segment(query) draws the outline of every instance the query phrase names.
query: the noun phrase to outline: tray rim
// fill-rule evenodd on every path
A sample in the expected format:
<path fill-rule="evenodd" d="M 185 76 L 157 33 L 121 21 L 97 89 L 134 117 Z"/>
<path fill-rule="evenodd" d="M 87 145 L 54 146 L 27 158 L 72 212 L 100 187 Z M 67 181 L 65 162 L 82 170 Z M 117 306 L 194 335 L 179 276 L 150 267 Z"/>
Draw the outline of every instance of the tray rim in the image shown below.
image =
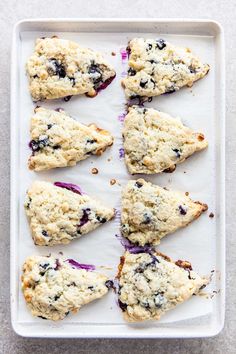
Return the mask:
<path fill-rule="evenodd" d="M 214 20 L 209 19 L 169 18 L 73 18 L 35 18 L 31 19 L 23 19 L 19 21 L 14 25 L 12 39 L 11 61 L 10 116 L 10 123 L 11 127 L 10 140 L 11 155 L 10 162 L 10 187 L 11 192 L 10 201 L 10 288 L 11 310 L 11 321 L 12 327 L 16 334 L 24 337 L 71 338 L 170 338 L 187 338 L 210 337 L 218 335 L 224 327 L 225 313 L 225 236 L 225 55 L 224 30 L 221 24 Z M 173 333 L 156 334 L 144 332 L 135 333 L 135 330 L 121 333 L 105 333 L 105 329 L 111 325 L 103 325 L 104 330 L 103 333 L 93 330 L 89 333 L 64 334 L 52 333 L 43 334 L 38 332 L 33 334 L 29 333 L 25 333 L 25 329 L 14 318 L 16 305 L 14 302 L 14 296 L 12 295 L 16 288 L 14 271 L 16 266 L 15 258 L 16 250 L 15 235 L 17 223 L 16 213 L 17 207 L 15 202 L 17 197 L 16 188 L 18 182 L 15 168 L 16 156 L 16 150 L 14 143 L 18 131 L 14 125 L 17 116 L 16 103 L 17 90 L 16 86 L 18 70 L 16 64 L 18 35 L 22 25 L 42 24 L 47 22 L 60 24 L 67 23 L 110 23 L 132 23 L 136 24 L 140 23 L 173 24 L 187 24 L 212 25 L 219 37 L 221 71 L 220 110 L 221 119 L 219 128 L 221 131 L 220 137 L 221 147 L 220 170 L 221 176 L 219 181 L 220 187 L 221 204 L 220 209 L 221 221 L 220 225 L 221 229 L 221 252 L 220 261 L 221 277 L 220 281 L 222 290 L 220 300 L 221 311 L 219 320 L 220 324 L 211 329 L 207 332 L 203 329 L 193 333 L 181 333 L 177 330 L 175 334 Z M 90 327 L 99 327 L 96 325 L 90 325 Z M 112 327 L 115 329 L 120 325 Z M 170 329 L 164 329 L 168 332 Z M 68 32 L 72 32 L 69 28 Z"/>

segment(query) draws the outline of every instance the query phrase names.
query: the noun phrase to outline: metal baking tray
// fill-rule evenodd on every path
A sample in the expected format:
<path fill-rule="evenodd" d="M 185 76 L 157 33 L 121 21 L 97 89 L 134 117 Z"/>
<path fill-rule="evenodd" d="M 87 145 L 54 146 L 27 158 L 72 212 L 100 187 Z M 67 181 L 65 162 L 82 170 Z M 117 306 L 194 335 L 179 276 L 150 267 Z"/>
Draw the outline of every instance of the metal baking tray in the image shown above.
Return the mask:
<path fill-rule="evenodd" d="M 22 21 L 14 25 L 11 70 L 11 311 L 13 328 L 20 335 L 32 337 L 96 337 L 126 338 L 206 337 L 216 335 L 223 328 L 225 305 L 225 164 L 224 136 L 225 128 L 225 103 L 224 38 L 222 27 L 218 23 L 208 20 L 161 19 L 36 19 Z M 122 156 L 122 121 L 126 102 L 120 82 L 127 69 L 127 58 L 122 55 L 129 39 L 136 37 L 164 38 L 178 45 L 188 46 L 204 61 L 210 63 L 211 69 L 207 77 L 194 84 L 192 88 L 185 88 L 176 93 L 155 98 L 146 105 L 166 112 L 174 116 L 180 116 L 185 124 L 205 134 L 209 142 L 209 149 L 195 155 L 179 166 L 174 173 L 149 176 L 144 178 L 162 186 L 189 192 L 193 199 L 202 201 L 208 204 L 210 210 L 187 227 L 162 240 L 159 250 L 174 259 L 189 260 L 197 272 L 204 275 L 214 270 L 211 285 L 206 289 L 209 298 L 196 296 L 168 313 L 159 321 L 135 324 L 124 323 L 121 312 L 116 303 L 115 294 L 111 292 L 105 297 L 82 308 L 80 312 L 57 323 L 32 317 L 25 304 L 21 291 L 20 280 L 21 268 L 25 258 L 33 254 L 43 254 L 63 252 L 65 257 L 74 258 L 84 263 L 92 263 L 111 277 L 115 276 L 119 259 L 124 251 L 115 236 L 119 231 L 119 217 L 67 246 L 45 247 L 37 247 L 33 244 L 23 207 L 25 192 L 33 180 L 61 181 L 77 183 L 89 194 L 97 197 L 109 205 L 119 209 L 121 188 L 131 177 L 127 172 Z M 76 40 L 80 45 L 102 51 L 117 71 L 117 77 L 109 87 L 92 99 L 84 96 L 73 97 L 68 103 L 61 100 L 39 103 L 45 107 L 54 108 L 61 107 L 81 122 L 87 123 L 93 122 L 113 133 L 116 143 L 99 158 L 93 157 L 79 163 L 74 167 L 35 173 L 27 169 L 30 118 L 35 105 L 30 97 L 25 69 L 25 62 L 33 50 L 36 37 L 56 35 L 62 38 Z M 93 166 L 100 172 L 96 175 L 91 174 Z M 116 179 L 116 184 L 110 185 L 110 179 Z M 215 218 L 209 218 L 209 212 L 214 212 Z"/>

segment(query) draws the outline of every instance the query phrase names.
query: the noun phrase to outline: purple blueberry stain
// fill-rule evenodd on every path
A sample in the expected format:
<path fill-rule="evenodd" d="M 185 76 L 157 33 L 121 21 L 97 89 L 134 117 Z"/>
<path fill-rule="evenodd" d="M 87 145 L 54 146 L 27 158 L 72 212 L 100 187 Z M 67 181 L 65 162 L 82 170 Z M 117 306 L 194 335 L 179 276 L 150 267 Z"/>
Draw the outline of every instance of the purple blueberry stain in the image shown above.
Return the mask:
<path fill-rule="evenodd" d="M 120 51 L 122 62 L 123 63 L 125 63 L 128 57 L 128 54 L 127 49 L 121 48 Z"/>
<path fill-rule="evenodd" d="M 124 78 L 127 76 L 127 72 L 126 71 L 122 71 L 121 73 L 121 77 Z"/>
<path fill-rule="evenodd" d="M 58 187 L 64 188 L 73 192 L 81 195 L 84 194 L 82 190 L 78 185 L 70 183 L 60 182 L 54 182 L 54 185 Z"/>
<path fill-rule="evenodd" d="M 124 122 L 126 115 L 126 113 L 121 113 L 118 117 L 118 121 L 122 123 Z"/>
<path fill-rule="evenodd" d="M 120 220 L 121 218 L 121 211 L 117 209 L 115 209 L 115 218 L 116 220 Z"/>
<path fill-rule="evenodd" d="M 125 154 L 124 148 L 120 148 L 119 151 L 119 157 L 120 159 L 124 158 Z"/>
<path fill-rule="evenodd" d="M 121 244 L 125 249 L 126 250 L 133 254 L 146 253 L 150 254 L 153 260 L 155 258 L 156 260 L 156 257 L 152 255 L 153 249 L 150 245 L 147 244 L 143 246 L 138 246 L 129 241 L 128 239 L 120 235 L 116 234 L 115 237 L 119 240 Z"/>
<path fill-rule="evenodd" d="M 87 208 L 83 210 L 83 214 L 80 220 L 80 224 L 79 222 L 78 227 L 82 227 L 84 225 L 89 221 L 89 217 L 91 210 L 90 208 Z"/>
<path fill-rule="evenodd" d="M 83 264 L 78 262 L 73 259 L 67 259 L 65 262 L 69 263 L 72 268 L 79 269 L 84 269 L 88 271 L 92 271 L 96 269 L 97 268 L 93 265 L 87 264 Z"/>
<path fill-rule="evenodd" d="M 107 88 L 107 85 L 108 87 L 115 78 L 116 77 L 116 73 L 115 75 L 111 77 L 106 80 L 97 88 L 96 89 L 97 94 L 98 92 Z"/>

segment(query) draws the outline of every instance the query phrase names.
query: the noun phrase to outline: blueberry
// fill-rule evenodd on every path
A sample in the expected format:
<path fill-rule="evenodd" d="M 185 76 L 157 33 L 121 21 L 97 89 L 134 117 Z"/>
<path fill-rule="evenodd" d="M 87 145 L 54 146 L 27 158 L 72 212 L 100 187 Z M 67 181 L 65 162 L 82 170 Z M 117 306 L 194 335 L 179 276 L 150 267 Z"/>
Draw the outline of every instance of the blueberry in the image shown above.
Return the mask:
<path fill-rule="evenodd" d="M 151 78 L 150 80 L 153 84 L 153 88 L 155 88 L 156 84 L 154 80 Z"/>
<path fill-rule="evenodd" d="M 31 140 L 29 144 L 29 147 L 33 150 L 31 151 L 36 152 L 45 147 L 49 145 L 49 141 L 47 136 L 42 136 L 37 140 Z"/>
<path fill-rule="evenodd" d="M 57 294 L 59 295 L 55 295 L 54 300 L 55 301 L 57 301 L 61 296 L 61 294 Z"/>
<path fill-rule="evenodd" d="M 161 50 L 166 47 L 166 44 L 164 40 L 162 39 L 158 39 L 156 42 L 156 44 L 159 50 Z"/>
<path fill-rule="evenodd" d="M 64 101 L 67 102 L 72 98 L 72 95 L 71 95 L 64 97 Z"/>
<path fill-rule="evenodd" d="M 153 45 L 152 47 L 152 44 L 148 43 L 147 47 L 147 51 L 152 49 Z"/>
<path fill-rule="evenodd" d="M 72 282 L 68 285 L 71 286 L 76 286 L 76 283 L 74 282 Z"/>
<path fill-rule="evenodd" d="M 28 201 L 26 207 L 28 210 L 30 207 L 30 206 L 32 199 L 31 197 L 28 197 Z"/>
<path fill-rule="evenodd" d="M 41 150 L 40 149 L 38 143 L 36 140 L 31 140 L 29 144 L 29 146 L 32 150 L 33 152 Z"/>
<path fill-rule="evenodd" d="M 147 86 L 148 80 L 145 80 L 141 79 L 140 83 L 140 87 L 145 88 L 146 84 Z"/>
<path fill-rule="evenodd" d="M 128 59 L 131 53 L 131 50 L 129 46 L 127 46 L 126 49 L 127 55 L 128 53 Z"/>
<path fill-rule="evenodd" d="M 58 258 L 57 260 L 56 258 L 56 268 L 55 266 L 54 270 L 58 270 L 59 269 L 61 265 Z"/>
<path fill-rule="evenodd" d="M 136 72 L 133 68 L 129 68 L 128 72 L 128 76 L 133 76 L 137 73 Z"/>
<path fill-rule="evenodd" d="M 40 138 L 39 136 L 38 144 L 40 149 L 41 149 L 49 145 L 49 143 L 48 136 L 41 136 Z"/>
<path fill-rule="evenodd" d="M 151 217 L 146 213 L 143 215 L 144 221 L 141 223 L 145 224 L 149 224 L 151 221 Z"/>
<path fill-rule="evenodd" d="M 137 181 L 135 184 L 135 187 L 140 188 L 144 185 L 143 184 Z"/>
<path fill-rule="evenodd" d="M 94 286 L 88 286 L 89 291 L 90 290 L 94 290 Z"/>
<path fill-rule="evenodd" d="M 48 69 L 49 73 L 51 73 L 53 75 L 58 75 L 60 79 L 61 78 L 64 78 L 66 75 L 66 71 L 64 66 L 60 63 L 59 62 L 59 61 L 54 58 L 49 60 L 51 65 Z"/>
<path fill-rule="evenodd" d="M 86 224 L 89 220 L 89 216 L 91 209 L 89 208 L 85 209 L 84 208 L 82 218 L 80 220 L 80 225 L 79 223 L 78 227 L 81 227 Z"/>
<path fill-rule="evenodd" d="M 102 80 L 102 72 L 100 68 L 99 69 L 99 65 L 95 64 L 94 61 L 91 61 L 91 64 L 89 68 L 88 69 L 88 73 L 90 74 L 94 74 L 96 75 L 92 75 L 92 80 L 95 85 L 101 82 Z"/>
<path fill-rule="evenodd" d="M 109 280 L 105 282 L 105 285 L 108 289 L 113 288 L 114 288 L 114 284 L 112 280 Z"/>
<path fill-rule="evenodd" d="M 49 128 L 50 130 L 53 125 L 52 124 L 48 124 L 47 126 L 48 130 Z"/>
<path fill-rule="evenodd" d="M 181 215 L 186 215 L 187 213 L 187 211 L 183 206 L 179 205 L 179 210 Z"/>
<path fill-rule="evenodd" d="M 43 236 L 48 237 L 50 236 L 48 234 L 47 231 L 43 230 L 42 233 Z"/>
<path fill-rule="evenodd" d="M 136 273 L 143 273 L 145 269 L 144 265 L 139 265 L 141 266 L 138 266 L 135 270 Z"/>
<path fill-rule="evenodd" d="M 44 276 L 47 270 L 51 269 L 53 268 L 49 267 L 49 263 L 44 263 L 46 264 L 40 264 L 40 266 L 43 270 L 38 273 L 42 276 Z"/>
<path fill-rule="evenodd" d="M 119 300 L 118 299 L 118 303 L 119 307 L 123 310 L 121 311 L 125 311 L 127 308 L 127 304 L 123 303 Z"/>
<path fill-rule="evenodd" d="M 175 88 L 174 87 L 170 87 L 170 89 L 169 87 L 165 93 L 166 94 L 170 94 L 175 92 Z"/>
<path fill-rule="evenodd" d="M 75 86 L 76 80 L 75 82 L 75 78 L 69 78 L 72 84 L 72 87 Z"/>
<path fill-rule="evenodd" d="M 190 65 L 188 69 L 189 69 L 190 73 L 196 73 L 196 69 Z"/>
<path fill-rule="evenodd" d="M 152 99 L 154 98 L 150 97 L 148 98 L 148 102 L 152 102 Z"/>
<path fill-rule="evenodd" d="M 33 76 L 34 79 L 38 78 L 38 75 L 37 74 Z"/>
<path fill-rule="evenodd" d="M 174 153 L 175 152 L 177 157 L 180 158 L 181 154 L 180 155 L 180 150 L 176 148 L 177 149 L 172 149 Z"/>
<path fill-rule="evenodd" d="M 147 309 L 150 309 L 150 306 L 148 300 L 144 300 L 146 301 L 142 301 L 140 304 L 141 306 Z"/>
<path fill-rule="evenodd" d="M 48 319 L 42 316 L 37 316 L 37 317 L 42 319 L 46 320 Z"/>
<path fill-rule="evenodd" d="M 96 140 L 92 139 L 88 139 L 86 140 L 86 144 L 89 143 L 87 144 L 92 144 L 96 142 Z"/>
<path fill-rule="evenodd" d="M 152 59 L 151 60 L 147 60 L 152 64 L 155 64 L 153 63 L 157 64 L 157 61 Z"/>
<path fill-rule="evenodd" d="M 105 223 L 107 220 L 108 219 L 98 216 L 97 215 L 97 220 L 101 223 Z"/>
<path fill-rule="evenodd" d="M 130 96 L 131 101 L 133 99 L 138 99 L 142 98 L 138 95 L 134 94 Z"/>
<path fill-rule="evenodd" d="M 56 145 L 52 147 L 54 148 L 52 149 L 56 150 L 61 148 L 61 146 L 60 145 Z"/>
<path fill-rule="evenodd" d="M 44 269 L 48 269 L 47 268 L 49 265 L 49 263 L 44 263 L 46 264 L 40 264 L 40 267 Z"/>
<path fill-rule="evenodd" d="M 160 293 L 156 294 L 155 293 L 154 301 L 155 305 L 157 308 L 161 308 L 164 303 L 165 303 L 165 299 L 163 295 Z"/>

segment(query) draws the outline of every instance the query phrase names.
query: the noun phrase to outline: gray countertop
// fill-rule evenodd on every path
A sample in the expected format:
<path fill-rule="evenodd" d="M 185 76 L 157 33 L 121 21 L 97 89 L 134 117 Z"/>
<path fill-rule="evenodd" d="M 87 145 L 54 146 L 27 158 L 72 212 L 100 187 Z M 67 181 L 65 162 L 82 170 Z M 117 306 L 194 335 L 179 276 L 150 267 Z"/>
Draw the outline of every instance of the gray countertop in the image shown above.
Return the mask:
<path fill-rule="evenodd" d="M 46 354 L 61 353 L 65 354 L 82 353 L 142 353 L 210 353 L 236 353 L 236 255 L 234 243 L 236 220 L 233 215 L 232 210 L 236 202 L 236 189 L 234 183 L 236 168 L 235 158 L 236 154 L 236 87 L 235 83 L 236 73 L 236 24 L 236 1 L 232 0 L 221 1 L 217 0 L 195 0 L 138 0 L 134 1 L 118 0 L 69 0 L 65 1 L 57 0 L 43 0 L 39 1 L 27 0 L 1 0 L 0 23 L 0 76 L 1 80 L 0 91 L 0 144 L 1 148 L 0 169 L 0 227 L 0 257 L 1 261 L 0 282 L 0 354 L 35 353 Z M 9 131 L 10 103 L 10 55 L 12 30 L 14 23 L 23 18 L 35 18 L 37 17 L 131 17 L 184 18 L 204 18 L 217 20 L 222 24 L 225 30 L 226 48 L 226 154 L 226 221 L 227 243 L 227 273 L 226 318 L 224 330 L 216 337 L 208 339 L 166 340 L 121 340 L 97 339 L 89 340 L 63 339 L 59 340 L 49 339 L 27 339 L 17 336 L 12 330 L 10 321 L 9 280 L 9 210 L 10 190 L 9 186 L 10 174 L 9 160 L 10 156 Z"/>

